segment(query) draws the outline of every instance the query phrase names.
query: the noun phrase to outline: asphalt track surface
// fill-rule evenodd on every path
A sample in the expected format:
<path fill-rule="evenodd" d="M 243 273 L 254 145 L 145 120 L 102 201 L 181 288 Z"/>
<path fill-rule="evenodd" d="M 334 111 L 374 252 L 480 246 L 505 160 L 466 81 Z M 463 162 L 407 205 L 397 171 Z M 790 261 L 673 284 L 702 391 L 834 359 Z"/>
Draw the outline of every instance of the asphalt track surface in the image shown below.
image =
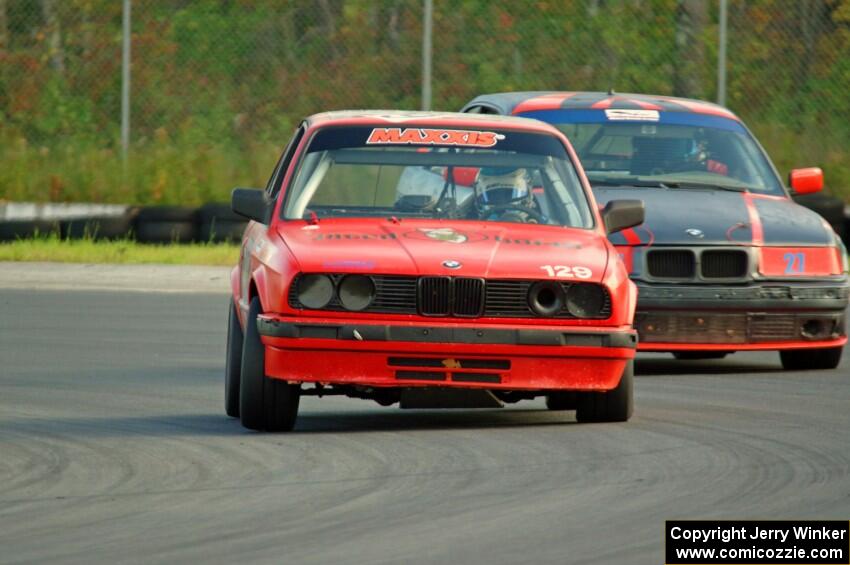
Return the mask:
<path fill-rule="evenodd" d="M 680 363 L 664 356 L 641 357 L 637 365 L 635 418 L 627 424 L 577 425 L 572 413 L 548 413 L 541 402 L 524 402 L 507 409 L 483 411 L 404 411 L 354 399 L 305 398 L 295 433 L 274 435 L 248 432 L 223 414 L 222 381 L 226 310 L 225 295 L 1 289 L 0 306 L 0 562 L 78 562 L 461 563 L 663 563 L 663 520 L 678 518 L 792 518 L 847 519 L 850 514 L 850 354 L 837 371 L 781 372 L 776 354 L 739 354 L 721 361 Z"/>

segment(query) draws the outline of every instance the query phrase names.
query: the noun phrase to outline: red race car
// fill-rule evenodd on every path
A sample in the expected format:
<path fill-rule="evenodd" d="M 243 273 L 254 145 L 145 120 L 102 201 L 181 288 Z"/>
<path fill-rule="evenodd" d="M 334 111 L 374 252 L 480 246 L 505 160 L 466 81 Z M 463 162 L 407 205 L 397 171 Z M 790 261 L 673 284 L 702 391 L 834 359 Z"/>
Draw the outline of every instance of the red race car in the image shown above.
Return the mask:
<path fill-rule="evenodd" d="M 632 366 L 637 336 L 632 326 L 637 290 L 607 235 L 643 222 L 643 203 L 635 200 L 613 200 L 599 213 L 584 174 L 567 139 L 552 126 L 522 118 L 450 114 L 357 111 L 324 113 L 308 117 L 298 128 L 264 189 L 234 189 L 232 210 L 253 220 L 244 233 L 239 264 L 233 271 L 226 373 L 226 412 L 251 430 L 290 430 L 294 425 L 301 395 L 344 395 L 408 407 L 484 407 L 546 395 L 549 409 L 576 409 L 578 421 L 627 421 L 632 412 Z"/>

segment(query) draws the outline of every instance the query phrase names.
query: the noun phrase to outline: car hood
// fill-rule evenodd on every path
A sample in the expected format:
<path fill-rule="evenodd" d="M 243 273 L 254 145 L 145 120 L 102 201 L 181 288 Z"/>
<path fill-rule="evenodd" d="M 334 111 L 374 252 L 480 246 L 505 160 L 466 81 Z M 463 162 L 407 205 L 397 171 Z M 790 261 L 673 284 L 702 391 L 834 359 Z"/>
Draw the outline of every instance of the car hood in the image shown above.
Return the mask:
<path fill-rule="evenodd" d="M 832 232 L 818 214 L 795 203 L 789 199 L 755 194 L 706 189 L 673 189 L 634 187 L 594 187 L 594 193 L 600 206 L 611 200 L 624 198 L 644 200 L 647 220 L 640 227 L 611 235 L 610 240 L 616 245 L 725 245 L 734 244 L 779 246 L 792 245 L 830 245 L 833 241 Z"/>
<path fill-rule="evenodd" d="M 324 219 L 313 225 L 298 221 L 279 224 L 278 233 L 293 254 L 302 272 L 351 272 L 414 275 L 428 274 L 496 278 L 547 278 L 549 271 L 544 266 L 578 266 L 590 269 L 591 277 L 582 280 L 601 281 L 607 264 L 608 248 L 604 239 L 595 231 L 526 224 L 510 224 L 493 222 L 404 220 L 397 223 L 384 219 Z M 453 262 L 460 263 L 456 268 L 446 267 Z"/>

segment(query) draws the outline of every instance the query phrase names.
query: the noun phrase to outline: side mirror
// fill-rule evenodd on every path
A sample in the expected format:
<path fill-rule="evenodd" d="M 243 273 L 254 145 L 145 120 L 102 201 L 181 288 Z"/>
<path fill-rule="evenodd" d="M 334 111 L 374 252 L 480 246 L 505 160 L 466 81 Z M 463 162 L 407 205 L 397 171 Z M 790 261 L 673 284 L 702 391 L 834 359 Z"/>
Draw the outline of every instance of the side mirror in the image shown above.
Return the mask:
<path fill-rule="evenodd" d="M 822 190 L 823 186 L 823 171 L 818 167 L 809 167 L 811 168 L 792 169 L 789 174 L 789 184 L 793 191 L 798 195 L 814 193 Z"/>
<path fill-rule="evenodd" d="M 645 207 L 642 200 L 630 200 L 624 199 L 609 201 L 602 210 L 601 215 L 608 234 L 616 233 L 622 230 L 642 224 L 645 219 Z"/>
<path fill-rule="evenodd" d="M 273 208 L 272 203 L 267 197 L 265 191 L 261 189 L 243 188 L 234 188 L 231 197 L 231 207 L 234 212 L 249 219 L 265 224 L 269 223 L 269 216 Z"/>

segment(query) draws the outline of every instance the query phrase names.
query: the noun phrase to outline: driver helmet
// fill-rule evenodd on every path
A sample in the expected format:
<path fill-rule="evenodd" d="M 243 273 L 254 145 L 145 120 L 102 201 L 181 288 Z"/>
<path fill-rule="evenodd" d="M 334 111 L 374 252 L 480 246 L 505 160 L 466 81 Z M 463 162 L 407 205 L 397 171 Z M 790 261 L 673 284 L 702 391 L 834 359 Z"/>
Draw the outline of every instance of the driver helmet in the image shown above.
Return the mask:
<path fill-rule="evenodd" d="M 527 202 L 531 196 L 531 191 L 527 172 L 525 168 L 482 168 L 475 182 L 476 200 L 480 206 L 502 206 L 510 204 Z"/>

